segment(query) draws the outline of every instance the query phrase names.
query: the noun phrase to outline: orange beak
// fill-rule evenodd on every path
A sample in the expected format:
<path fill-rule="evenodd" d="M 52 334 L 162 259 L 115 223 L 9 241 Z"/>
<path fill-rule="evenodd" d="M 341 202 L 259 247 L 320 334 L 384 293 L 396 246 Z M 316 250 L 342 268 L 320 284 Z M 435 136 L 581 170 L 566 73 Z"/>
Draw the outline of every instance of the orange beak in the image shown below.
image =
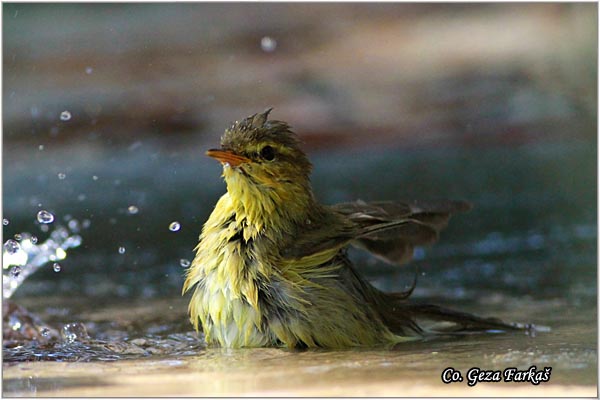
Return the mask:
<path fill-rule="evenodd" d="M 243 163 L 247 163 L 251 161 L 251 160 L 245 157 L 236 154 L 230 151 L 223 150 L 217 149 L 211 149 L 206 152 L 207 156 L 214 158 L 224 164 L 226 163 L 233 167 L 235 167 Z"/>

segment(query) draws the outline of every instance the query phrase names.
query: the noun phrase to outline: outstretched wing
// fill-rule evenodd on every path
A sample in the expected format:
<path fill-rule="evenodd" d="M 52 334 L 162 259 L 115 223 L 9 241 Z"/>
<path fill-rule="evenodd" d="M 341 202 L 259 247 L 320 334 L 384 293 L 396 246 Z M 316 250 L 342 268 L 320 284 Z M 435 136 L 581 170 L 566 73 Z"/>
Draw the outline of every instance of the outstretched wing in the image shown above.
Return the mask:
<path fill-rule="evenodd" d="M 470 203 L 458 201 L 400 202 L 379 202 L 367 203 L 363 201 L 339 204 L 329 207 L 323 207 L 314 212 L 319 216 L 299 229 L 293 239 L 283 250 L 281 255 L 285 259 L 312 265 L 317 265 L 335 256 L 340 249 L 350 244 L 368 251 L 387 262 L 394 264 L 399 264 L 409 261 L 412 257 L 414 247 L 433 243 L 437 239 L 439 232 L 445 227 L 452 213 L 470 210 Z"/>
<path fill-rule="evenodd" d="M 360 201 L 335 205 L 332 209 L 343 215 L 357 226 L 354 239 L 350 243 L 357 247 L 365 249 L 387 262 L 394 264 L 403 264 L 412 258 L 414 247 L 430 244 L 436 241 L 441 230 L 446 226 L 451 215 L 457 212 L 467 211 L 472 207 L 468 202 L 444 200 L 442 201 L 402 202 L 378 202 L 368 203 Z"/>

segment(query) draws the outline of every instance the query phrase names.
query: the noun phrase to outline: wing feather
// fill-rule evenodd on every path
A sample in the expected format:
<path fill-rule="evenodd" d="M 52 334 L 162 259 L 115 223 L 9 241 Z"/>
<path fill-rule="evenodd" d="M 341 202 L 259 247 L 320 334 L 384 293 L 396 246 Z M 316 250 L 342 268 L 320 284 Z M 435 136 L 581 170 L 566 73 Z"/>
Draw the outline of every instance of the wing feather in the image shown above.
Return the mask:
<path fill-rule="evenodd" d="M 419 202 L 376 202 L 368 203 L 360 201 L 338 204 L 321 210 L 319 218 L 300 228 L 291 242 L 281 254 L 284 259 L 310 259 L 319 260 L 330 255 L 332 257 L 341 249 L 350 244 L 368 251 L 377 257 L 391 264 L 403 264 L 412 258 L 414 247 L 431 244 L 437 240 L 440 232 L 447 224 L 452 213 L 468 211 L 471 207 L 469 203 L 451 200 Z M 322 257 L 314 257 L 322 253 Z"/>
<path fill-rule="evenodd" d="M 414 247 L 432 244 L 438 239 L 439 233 L 447 224 L 452 214 L 469 210 L 471 206 L 468 202 L 447 200 L 437 201 L 401 202 L 379 202 L 367 203 L 360 200 L 356 202 L 339 204 L 331 208 L 346 216 L 350 220 L 361 227 L 351 244 L 357 247 L 367 250 L 379 258 L 391 264 L 400 264 L 408 262 L 412 258 Z"/>

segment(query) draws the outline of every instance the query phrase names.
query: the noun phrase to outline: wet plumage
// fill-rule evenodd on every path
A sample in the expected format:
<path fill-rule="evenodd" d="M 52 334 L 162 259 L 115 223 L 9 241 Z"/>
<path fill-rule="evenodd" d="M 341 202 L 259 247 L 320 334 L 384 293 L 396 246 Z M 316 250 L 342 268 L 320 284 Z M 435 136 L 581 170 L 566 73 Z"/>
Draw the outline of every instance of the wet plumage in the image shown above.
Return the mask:
<path fill-rule="evenodd" d="M 222 162 L 227 191 L 219 200 L 203 228 L 192 265 L 188 270 L 183 291 L 193 290 L 189 306 L 190 319 L 196 329 L 202 329 L 208 342 L 227 347 L 248 347 L 271 346 L 337 348 L 355 346 L 389 345 L 426 334 L 419 324 L 420 319 L 451 321 L 454 330 L 509 329 L 513 327 L 497 320 L 481 318 L 431 305 L 414 304 L 406 298 L 410 293 L 383 293 L 367 282 L 347 258 L 345 249 L 350 245 L 359 247 L 388 262 L 398 264 L 410 260 L 414 247 L 433 243 L 453 213 L 469 210 L 466 202 L 454 201 L 401 203 L 397 202 L 367 203 L 360 201 L 329 206 L 319 204 L 313 196 L 309 178 L 311 164 L 299 147 L 298 139 L 285 122 L 268 120 L 268 110 L 236 123 L 224 132 L 220 149 L 209 150 L 207 154 Z"/>

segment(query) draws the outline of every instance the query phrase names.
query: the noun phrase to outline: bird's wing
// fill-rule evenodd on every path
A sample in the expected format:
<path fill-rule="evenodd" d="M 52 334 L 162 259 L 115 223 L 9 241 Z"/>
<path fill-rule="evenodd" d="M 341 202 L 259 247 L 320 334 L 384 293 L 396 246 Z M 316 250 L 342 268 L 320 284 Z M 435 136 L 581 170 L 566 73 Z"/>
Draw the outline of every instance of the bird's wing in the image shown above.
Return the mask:
<path fill-rule="evenodd" d="M 335 205 L 331 208 L 358 226 L 353 239 L 350 243 L 357 247 L 365 249 L 387 262 L 394 264 L 403 264 L 412 258 L 414 247 L 430 244 L 436 241 L 441 230 L 446 226 L 451 215 L 457 212 L 469 211 L 471 204 L 461 201 L 442 200 L 444 201 L 402 202 L 378 202 L 368 203 L 360 201 Z"/>
<path fill-rule="evenodd" d="M 355 237 L 357 233 L 357 226 L 341 214 L 334 212 L 327 208 L 323 207 L 318 213 L 318 218 L 311 219 L 310 224 L 306 224 L 300 228 L 287 246 L 280 252 L 284 260 L 293 260 L 295 264 L 318 265 L 331 259 L 338 253 L 340 249 L 348 245 Z"/>

